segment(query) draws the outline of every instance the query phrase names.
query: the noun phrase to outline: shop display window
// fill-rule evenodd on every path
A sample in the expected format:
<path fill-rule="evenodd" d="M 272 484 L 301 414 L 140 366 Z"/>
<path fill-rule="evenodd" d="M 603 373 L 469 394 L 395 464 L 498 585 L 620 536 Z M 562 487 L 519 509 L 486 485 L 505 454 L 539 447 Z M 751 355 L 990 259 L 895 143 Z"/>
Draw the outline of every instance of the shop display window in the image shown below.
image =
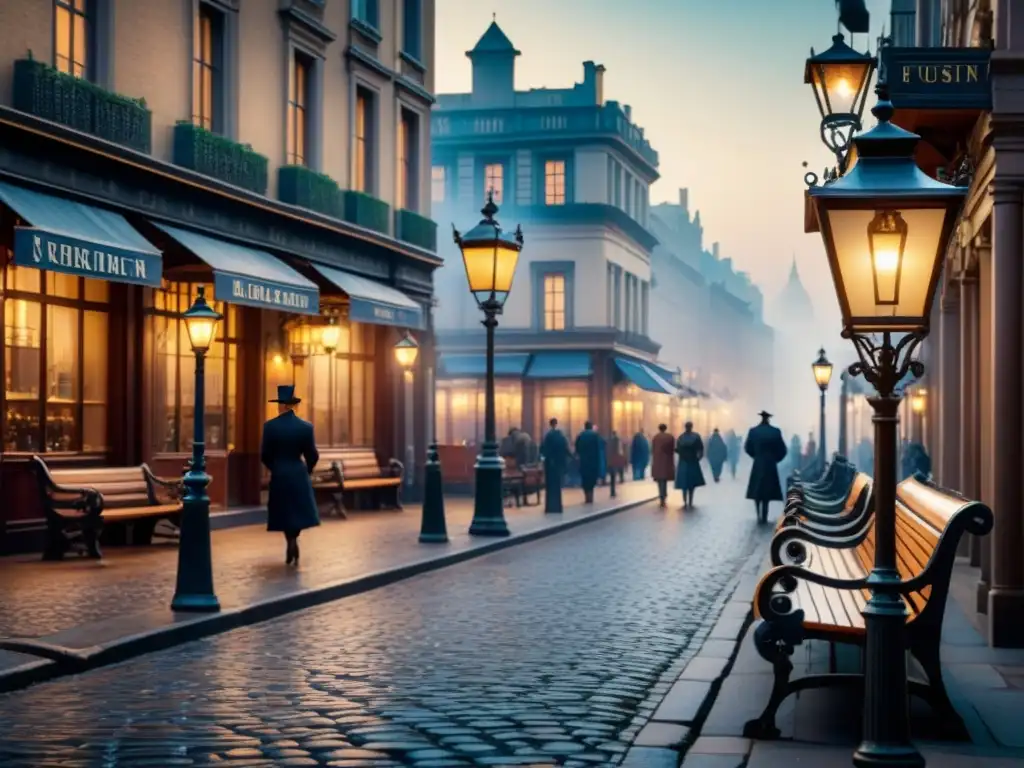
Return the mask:
<path fill-rule="evenodd" d="M 483 382 L 474 380 L 459 381 L 437 381 L 435 395 L 435 410 L 439 443 L 445 445 L 464 445 L 477 446 L 482 444 L 484 439 L 485 396 Z M 513 427 L 529 428 L 522 424 L 522 387 L 519 381 L 510 382 L 496 381 L 495 386 L 495 410 L 496 434 L 499 440 Z M 533 434 L 535 440 L 540 439 Z"/>
<path fill-rule="evenodd" d="M 0 414 L 3 419 L 3 450 L 11 452 L 80 453 L 103 454 L 108 450 L 107 410 L 108 406 L 109 282 L 22 267 L 8 266 L 3 277 L 7 291 L 3 311 L 4 365 L 3 407 Z"/>

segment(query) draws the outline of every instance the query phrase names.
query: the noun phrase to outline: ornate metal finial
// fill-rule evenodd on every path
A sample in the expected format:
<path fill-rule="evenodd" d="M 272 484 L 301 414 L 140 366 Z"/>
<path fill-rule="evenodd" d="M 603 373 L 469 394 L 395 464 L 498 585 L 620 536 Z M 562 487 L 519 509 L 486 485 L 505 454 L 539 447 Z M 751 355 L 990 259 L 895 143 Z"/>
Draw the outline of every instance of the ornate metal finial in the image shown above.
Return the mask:
<path fill-rule="evenodd" d="M 890 100 L 888 84 L 883 80 L 880 80 L 876 85 L 875 92 L 879 100 L 872 109 L 872 113 L 880 123 L 889 122 L 893 116 L 895 111 L 894 106 Z"/>
<path fill-rule="evenodd" d="M 453 239 L 454 243 L 461 248 L 462 238 L 460 233 L 456 227 L 454 223 L 452 223 L 452 227 Z"/>
<path fill-rule="evenodd" d="M 498 206 L 494 203 L 493 196 L 493 188 L 487 192 L 487 199 L 485 205 L 481 210 L 484 220 L 489 223 L 493 223 L 494 217 L 499 211 Z"/>
<path fill-rule="evenodd" d="M 517 243 L 522 246 L 524 242 L 523 232 L 522 234 L 521 225 L 516 224 L 518 225 L 514 234 L 514 237 Z"/>
<path fill-rule="evenodd" d="M 804 183 L 809 189 L 817 186 L 819 182 L 819 177 L 815 172 L 807 171 L 804 176 Z M 806 169 L 809 165 L 807 161 L 802 161 L 802 167 Z"/>

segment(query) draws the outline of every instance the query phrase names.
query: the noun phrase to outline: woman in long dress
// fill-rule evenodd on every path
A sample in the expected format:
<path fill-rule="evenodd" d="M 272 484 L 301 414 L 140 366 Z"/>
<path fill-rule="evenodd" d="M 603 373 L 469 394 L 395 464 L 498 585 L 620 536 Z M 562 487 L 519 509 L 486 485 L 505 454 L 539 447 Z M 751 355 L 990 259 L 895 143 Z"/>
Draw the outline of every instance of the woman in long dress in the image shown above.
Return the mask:
<path fill-rule="evenodd" d="M 675 487 L 683 492 L 683 510 L 693 508 L 694 490 L 698 487 L 705 485 L 705 480 L 700 466 L 700 462 L 704 455 L 704 446 L 701 436 L 693 430 L 693 422 L 686 422 L 683 433 L 679 436 L 676 446 L 676 453 L 679 459 L 676 471 Z"/>

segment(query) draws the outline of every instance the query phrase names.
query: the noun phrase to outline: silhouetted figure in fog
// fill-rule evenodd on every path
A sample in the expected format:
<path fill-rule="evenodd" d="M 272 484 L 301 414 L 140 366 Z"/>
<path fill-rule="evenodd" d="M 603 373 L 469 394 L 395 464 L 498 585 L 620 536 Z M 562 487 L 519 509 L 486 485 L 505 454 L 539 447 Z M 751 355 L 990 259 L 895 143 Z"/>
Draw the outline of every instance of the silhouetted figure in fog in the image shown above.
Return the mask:
<path fill-rule="evenodd" d="M 704 448 L 703 441 L 700 435 L 693 431 L 693 422 L 686 422 L 683 433 L 679 436 L 676 446 L 676 453 L 679 458 L 676 470 L 676 476 L 675 487 L 683 492 L 683 509 L 692 509 L 695 488 L 705 485 L 704 477 L 700 466 L 700 462 L 704 455 Z"/>
<path fill-rule="evenodd" d="M 673 480 L 675 476 L 675 462 L 674 458 L 675 440 L 674 436 L 667 431 L 667 425 L 659 424 L 657 433 L 651 441 L 651 468 L 652 478 L 657 482 L 659 498 L 659 507 L 664 508 L 666 504 L 668 482 Z"/>
<path fill-rule="evenodd" d="M 747 498 L 755 501 L 758 519 L 762 523 L 767 521 L 769 502 L 783 500 L 782 488 L 779 479 L 778 464 L 787 457 L 787 449 L 781 431 L 769 423 L 772 414 L 761 411 L 761 423 L 749 430 L 745 443 L 745 452 L 754 459 L 746 494 Z"/>
<path fill-rule="evenodd" d="M 735 479 L 738 464 L 742 447 L 740 438 L 732 428 L 727 432 L 726 440 L 728 455 L 728 461 L 732 478 Z"/>

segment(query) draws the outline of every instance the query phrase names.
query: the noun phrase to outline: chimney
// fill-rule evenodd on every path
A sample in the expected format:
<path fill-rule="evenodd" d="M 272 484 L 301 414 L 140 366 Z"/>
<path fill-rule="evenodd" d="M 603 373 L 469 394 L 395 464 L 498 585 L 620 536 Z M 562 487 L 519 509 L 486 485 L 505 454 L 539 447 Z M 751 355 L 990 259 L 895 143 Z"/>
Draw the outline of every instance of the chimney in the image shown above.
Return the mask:
<path fill-rule="evenodd" d="M 583 63 L 584 71 L 584 79 L 583 84 L 588 96 L 594 104 L 600 106 L 603 102 L 603 75 L 606 70 L 604 66 L 591 61 L 587 61 Z"/>
<path fill-rule="evenodd" d="M 631 122 L 631 105 L 623 105 L 622 109 L 623 109 L 624 114 L 627 121 Z"/>
<path fill-rule="evenodd" d="M 718 260 L 720 257 L 720 246 L 719 242 L 714 242 L 712 245 L 712 252 L 715 259 Z"/>
<path fill-rule="evenodd" d="M 688 188 L 679 188 L 679 205 L 682 210 L 687 216 L 689 219 L 688 198 Z"/>

